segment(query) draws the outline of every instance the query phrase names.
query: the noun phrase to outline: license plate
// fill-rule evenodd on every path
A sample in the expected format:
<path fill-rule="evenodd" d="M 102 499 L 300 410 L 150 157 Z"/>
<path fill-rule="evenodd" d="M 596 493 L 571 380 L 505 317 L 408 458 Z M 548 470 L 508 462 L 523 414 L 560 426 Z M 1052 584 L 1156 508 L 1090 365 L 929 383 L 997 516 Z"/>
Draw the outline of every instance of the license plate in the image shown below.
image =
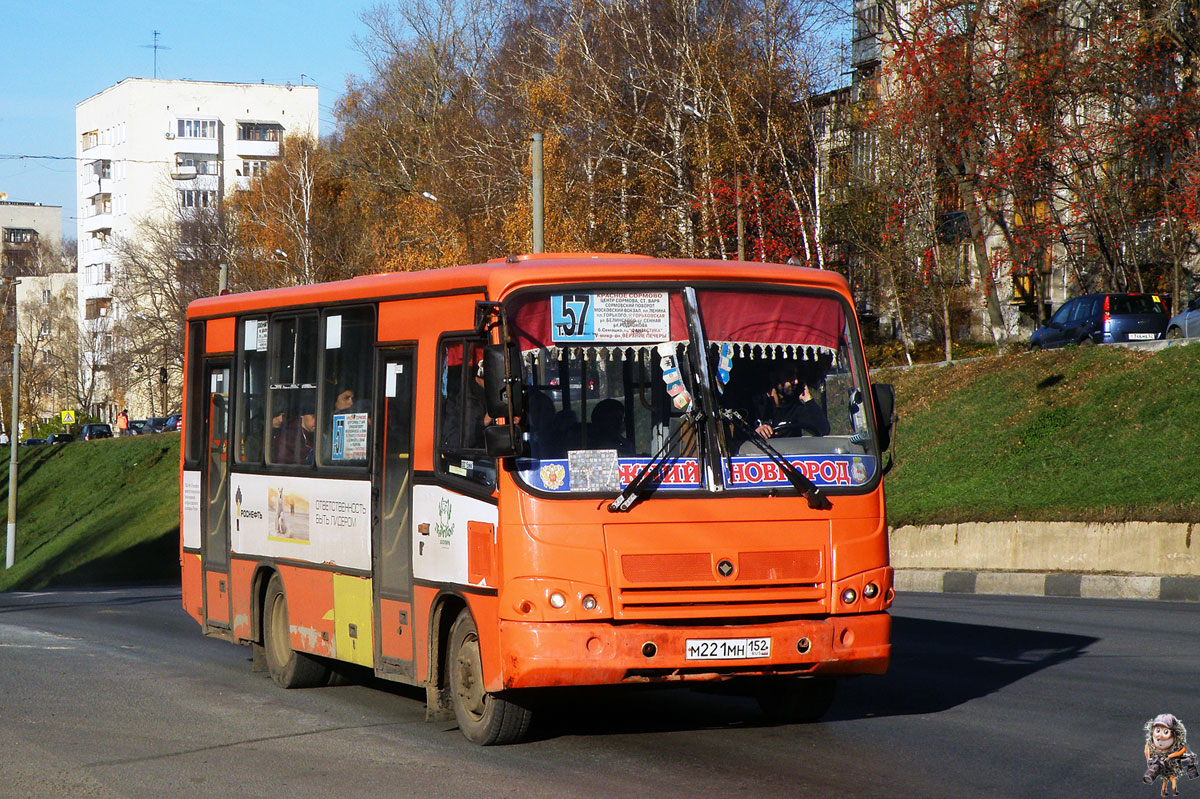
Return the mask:
<path fill-rule="evenodd" d="M 771 637 L 761 637 L 757 638 L 709 639 L 686 639 L 686 660 L 715 660 L 765 658 L 771 655 Z"/>
<path fill-rule="evenodd" d="M 1131 333 L 1127 335 L 1129 340 L 1154 340 L 1157 336 L 1153 333 Z"/>

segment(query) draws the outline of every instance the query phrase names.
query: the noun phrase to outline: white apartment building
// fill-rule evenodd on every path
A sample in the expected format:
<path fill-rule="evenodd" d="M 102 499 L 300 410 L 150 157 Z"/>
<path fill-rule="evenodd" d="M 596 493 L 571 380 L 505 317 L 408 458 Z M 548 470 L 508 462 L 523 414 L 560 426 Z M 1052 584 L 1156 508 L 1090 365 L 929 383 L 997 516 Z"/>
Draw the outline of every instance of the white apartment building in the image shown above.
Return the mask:
<path fill-rule="evenodd" d="M 318 88 L 304 86 L 128 78 L 76 104 L 76 150 L 78 169 L 78 304 L 80 317 L 92 331 L 107 331 L 113 318 L 129 310 L 113 307 L 114 281 L 120 279 L 115 241 L 134 238 L 142 220 L 176 218 L 179 209 L 214 207 L 229 193 L 248 186 L 251 179 L 280 154 L 280 143 L 289 133 L 318 135 Z M 112 413 L 113 403 L 136 402 L 133 397 L 102 396 L 96 403 L 100 416 Z"/>

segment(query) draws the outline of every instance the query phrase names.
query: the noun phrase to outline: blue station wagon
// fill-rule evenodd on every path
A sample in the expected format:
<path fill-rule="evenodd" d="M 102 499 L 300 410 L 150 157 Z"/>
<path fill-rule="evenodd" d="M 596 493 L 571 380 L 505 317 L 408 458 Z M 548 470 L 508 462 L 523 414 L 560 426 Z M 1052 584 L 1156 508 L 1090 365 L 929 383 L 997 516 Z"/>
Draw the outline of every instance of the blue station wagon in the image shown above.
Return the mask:
<path fill-rule="evenodd" d="M 1164 339 L 1168 320 L 1167 309 L 1160 296 L 1154 294 L 1108 293 L 1085 295 L 1071 299 L 1058 308 L 1048 323 L 1036 329 L 1029 342 L 1030 349 L 1052 348 L 1075 344 L 1081 345 Z"/>

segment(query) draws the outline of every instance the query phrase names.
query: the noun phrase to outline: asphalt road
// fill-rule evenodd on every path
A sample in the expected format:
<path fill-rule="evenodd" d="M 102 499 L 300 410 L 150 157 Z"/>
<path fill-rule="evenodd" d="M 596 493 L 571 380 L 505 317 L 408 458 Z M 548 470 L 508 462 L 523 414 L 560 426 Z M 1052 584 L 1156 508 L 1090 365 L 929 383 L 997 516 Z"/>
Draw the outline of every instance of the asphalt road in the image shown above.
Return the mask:
<path fill-rule="evenodd" d="M 0 796 L 5 797 L 446 797 L 788 797 L 824 795 L 887 797 L 1157 796 L 1159 790 L 1141 784 L 1143 723 L 1160 712 L 1173 712 L 1200 731 L 1200 606 L 1160 602 L 906 594 L 896 601 L 893 666 L 888 675 L 845 682 L 824 723 L 772 727 L 750 700 L 685 690 L 555 693 L 527 745 L 482 749 L 468 744 L 451 723 L 425 723 L 422 693 L 386 685 L 284 691 L 250 669 L 249 650 L 200 636 L 198 627 L 180 611 L 177 588 L 162 588 L 0 595 Z M 1200 796 L 1199 781 L 1180 784 L 1182 795 Z"/>

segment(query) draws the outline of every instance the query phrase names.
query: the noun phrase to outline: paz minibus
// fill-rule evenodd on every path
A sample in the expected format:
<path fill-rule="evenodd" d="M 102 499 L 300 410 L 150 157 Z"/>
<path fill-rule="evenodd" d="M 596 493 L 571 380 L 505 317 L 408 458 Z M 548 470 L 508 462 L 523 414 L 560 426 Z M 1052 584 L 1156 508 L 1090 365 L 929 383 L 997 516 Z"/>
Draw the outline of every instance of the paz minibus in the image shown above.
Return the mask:
<path fill-rule="evenodd" d="M 455 719 L 468 740 L 485 745 L 518 741 L 527 733 L 537 695 L 561 686 L 718 681 L 755 696 L 769 716 L 790 720 L 815 720 L 830 706 L 835 678 L 887 669 L 892 588 L 882 485 L 892 417 L 892 387 L 870 383 L 847 283 L 836 273 L 783 265 L 594 254 L 536 254 L 441 270 L 373 275 L 338 282 L 205 298 L 189 306 L 181 480 L 182 603 L 206 634 L 253 647 L 254 662 L 285 688 L 325 684 L 342 663 L 358 664 L 381 678 L 425 687 L 430 719 Z"/>

